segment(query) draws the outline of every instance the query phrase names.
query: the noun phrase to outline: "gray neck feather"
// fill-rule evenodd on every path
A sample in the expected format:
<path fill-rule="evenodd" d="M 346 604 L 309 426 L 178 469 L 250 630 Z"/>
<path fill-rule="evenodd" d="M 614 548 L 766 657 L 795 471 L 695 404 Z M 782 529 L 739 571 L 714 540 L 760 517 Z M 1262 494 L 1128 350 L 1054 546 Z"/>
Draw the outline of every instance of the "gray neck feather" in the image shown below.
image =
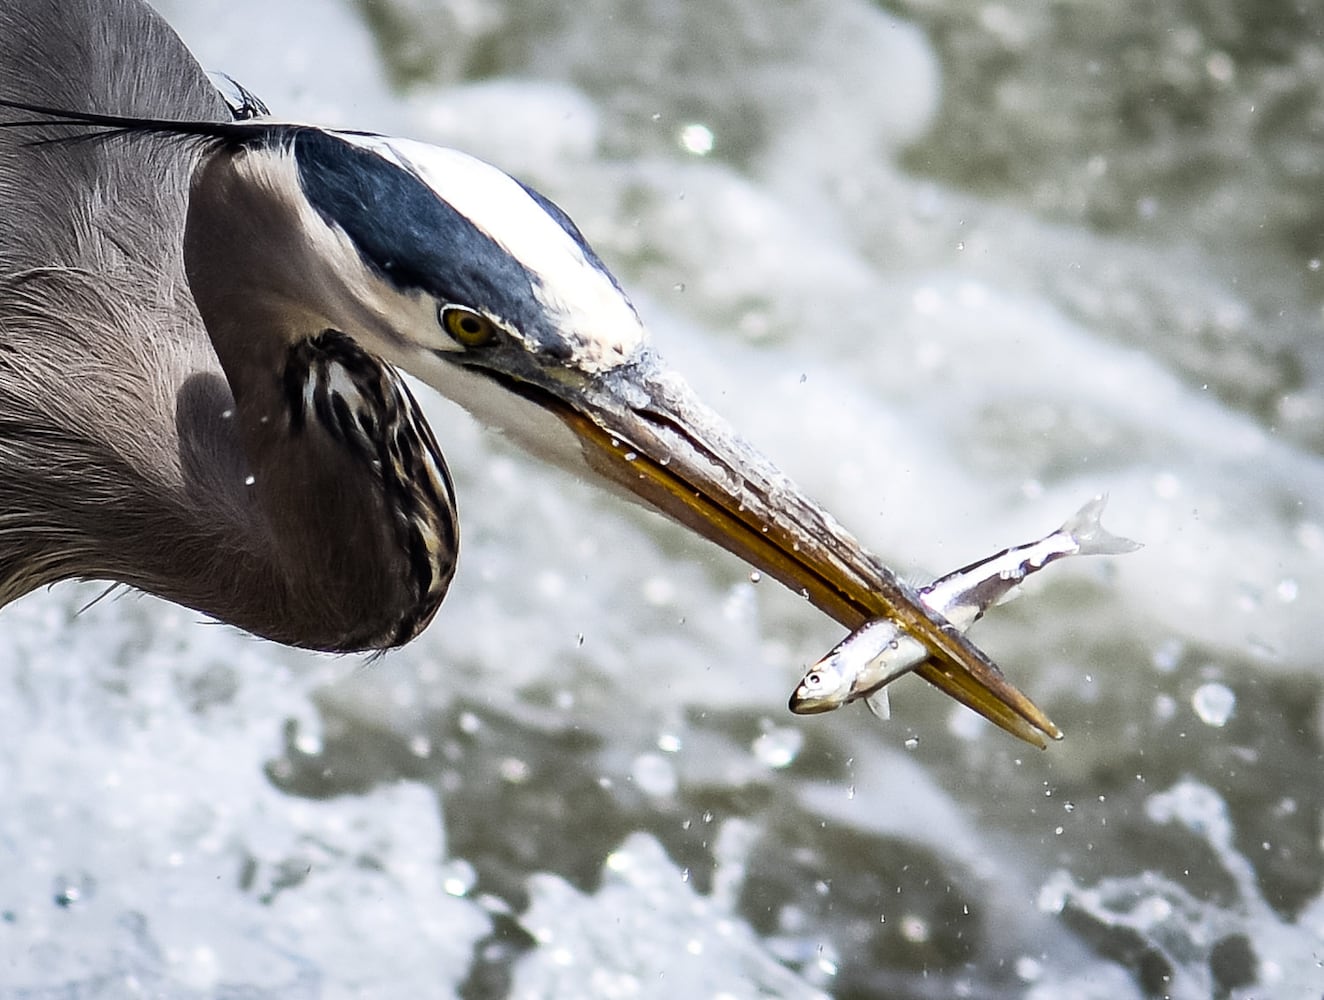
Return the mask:
<path fill-rule="evenodd" d="M 253 352 L 246 372 L 222 370 L 190 293 L 181 252 L 189 184 L 199 153 L 187 144 L 134 137 L 31 146 L 41 130 L 0 129 L 0 604 L 63 578 L 98 578 L 122 581 L 267 637 L 297 645 L 336 650 L 386 644 L 404 610 L 375 522 L 381 502 L 329 446 L 255 449 L 240 429 L 255 409 L 274 405 L 261 368 L 275 363 L 288 343 L 237 314 L 228 330 Z M 9 0 L 0 9 L 0 95 L 76 109 L 177 118 L 224 120 L 227 109 L 181 42 L 156 14 L 137 0 Z M 326 545 L 328 524 L 362 523 L 337 546 Z M 245 400 L 237 407 L 225 374 L 244 377 Z M 264 373 L 273 384 L 280 376 L 275 366 Z"/>

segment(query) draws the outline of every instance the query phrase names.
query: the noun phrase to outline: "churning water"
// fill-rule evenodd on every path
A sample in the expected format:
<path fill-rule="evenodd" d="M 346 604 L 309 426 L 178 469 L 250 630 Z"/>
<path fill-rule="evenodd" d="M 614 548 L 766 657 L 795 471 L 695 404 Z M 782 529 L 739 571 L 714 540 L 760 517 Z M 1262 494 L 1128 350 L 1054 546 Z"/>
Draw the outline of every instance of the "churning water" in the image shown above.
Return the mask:
<path fill-rule="evenodd" d="M 23 600 L 0 615 L 0 997 L 1079 997 L 1319 997 L 1324 990 L 1322 605 L 1324 590 L 1324 14 L 1293 0 L 966 3 L 962 0 L 711 0 L 364 0 L 360 3 L 178 2 L 164 8 L 207 66 L 231 71 L 283 115 L 402 133 L 467 148 L 539 186 L 569 210 L 632 292 L 661 349 L 712 403 L 897 568 L 920 579 L 1048 531 L 1097 491 L 1110 491 L 1109 527 L 1147 543 L 1140 554 L 1055 566 L 973 634 L 1068 734 L 1045 753 L 1018 744 L 911 678 L 896 685 L 888 724 L 855 707 L 802 720 L 784 708 L 799 671 L 842 633 L 801 601 L 679 529 L 530 462 L 441 401 L 428 404 L 461 492 L 465 550 L 454 590 L 427 635 L 377 662 L 297 655 L 132 594 L 77 612 L 99 588 L 67 586 Z"/>

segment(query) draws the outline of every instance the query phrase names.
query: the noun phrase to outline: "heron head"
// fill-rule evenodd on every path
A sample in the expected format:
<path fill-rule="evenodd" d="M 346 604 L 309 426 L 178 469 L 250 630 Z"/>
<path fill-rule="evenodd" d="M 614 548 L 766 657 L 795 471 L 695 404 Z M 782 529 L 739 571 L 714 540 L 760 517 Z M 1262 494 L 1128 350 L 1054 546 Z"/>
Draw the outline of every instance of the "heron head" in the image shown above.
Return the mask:
<path fill-rule="evenodd" d="M 291 144 L 300 189 L 313 213 L 334 233 L 343 233 L 355 249 L 360 264 L 405 298 L 421 304 L 427 322 L 417 323 L 418 310 L 403 308 L 386 336 L 465 365 L 477 349 L 499 358 L 593 376 L 632 360 L 645 344 L 644 328 L 622 289 L 567 216 L 549 200 L 498 169 L 468 154 L 411 140 L 305 129 L 295 132 Z"/>
<path fill-rule="evenodd" d="M 287 126 L 279 141 L 228 151 L 195 177 L 186 248 L 191 280 L 204 317 L 224 311 L 196 286 L 238 288 L 280 304 L 276 310 L 315 331 L 328 326 L 344 331 L 371 351 L 429 384 L 541 457 L 604 482 L 683 523 L 781 581 L 851 628 L 877 616 L 895 617 L 939 658 L 929 679 L 1022 739 L 1042 744 L 1042 734 L 1059 735 L 1054 726 L 971 645 L 700 401 L 649 347 L 640 318 L 619 285 L 567 216 L 549 200 L 490 165 L 461 153 L 407 140 Z M 228 242 L 225 258 L 249 273 L 215 278 L 217 256 L 189 252 L 189 245 L 212 247 Z M 265 208 L 257 212 L 239 203 L 254 190 L 264 191 Z M 245 233 L 240 219 L 264 214 L 277 220 Z"/>

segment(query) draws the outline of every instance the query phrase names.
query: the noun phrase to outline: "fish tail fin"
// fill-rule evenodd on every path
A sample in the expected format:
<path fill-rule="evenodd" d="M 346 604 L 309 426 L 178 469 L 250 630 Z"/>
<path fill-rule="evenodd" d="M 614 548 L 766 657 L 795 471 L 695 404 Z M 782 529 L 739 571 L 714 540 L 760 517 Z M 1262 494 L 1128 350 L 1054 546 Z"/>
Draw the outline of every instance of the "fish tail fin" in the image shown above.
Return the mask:
<path fill-rule="evenodd" d="M 1075 540 L 1079 546 L 1078 553 L 1088 555 L 1112 555 L 1132 552 L 1143 547 L 1140 543 L 1111 533 L 1101 525 L 1101 516 L 1108 499 L 1106 494 L 1094 497 L 1059 529 Z"/>

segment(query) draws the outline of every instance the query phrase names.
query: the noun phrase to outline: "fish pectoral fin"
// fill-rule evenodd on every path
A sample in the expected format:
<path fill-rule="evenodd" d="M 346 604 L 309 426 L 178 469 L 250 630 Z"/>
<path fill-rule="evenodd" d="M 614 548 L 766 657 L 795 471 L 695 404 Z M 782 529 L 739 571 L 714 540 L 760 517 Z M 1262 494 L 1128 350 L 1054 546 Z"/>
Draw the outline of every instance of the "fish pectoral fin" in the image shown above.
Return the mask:
<path fill-rule="evenodd" d="M 865 703 L 873 715 L 884 721 L 889 721 L 891 717 L 889 693 L 885 687 L 880 687 L 865 699 Z"/>

